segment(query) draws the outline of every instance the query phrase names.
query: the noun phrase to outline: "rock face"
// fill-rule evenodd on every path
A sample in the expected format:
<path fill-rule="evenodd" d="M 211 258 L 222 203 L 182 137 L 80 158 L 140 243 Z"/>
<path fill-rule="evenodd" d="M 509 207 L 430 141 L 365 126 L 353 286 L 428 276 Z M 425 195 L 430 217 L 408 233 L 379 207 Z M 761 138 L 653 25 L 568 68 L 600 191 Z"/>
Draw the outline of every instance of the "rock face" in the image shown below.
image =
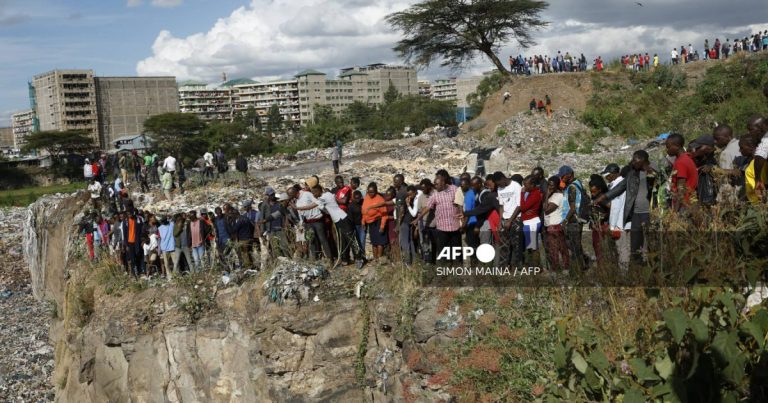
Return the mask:
<path fill-rule="evenodd" d="M 58 300 L 62 298 L 61 294 L 64 290 L 64 272 L 68 259 L 69 249 L 75 234 L 72 227 L 76 224 L 75 216 L 81 216 L 84 204 L 89 198 L 84 191 L 75 196 L 62 195 L 45 197 L 29 206 L 23 231 L 23 238 L 24 256 L 29 268 L 34 296 L 39 300 L 48 299 Z"/>
<path fill-rule="evenodd" d="M 300 314 L 285 312 L 293 309 L 271 305 L 251 318 L 232 316 L 222 313 L 193 325 L 168 327 L 145 334 L 133 332 L 119 318 L 104 324 L 89 324 L 70 346 L 74 348 L 66 375 L 66 386 L 57 397 L 62 402 L 104 401 L 189 402 L 211 401 L 215 402 L 364 401 L 364 390 L 356 384 L 353 364 L 357 350 L 360 303 L 348 300 L 330 310 L 320 305 L 302 309 Z M 223 298 L 238 304 L 250 304 L 248 292 L 241 291 Z"/>
<path fill-rule="evenodd" d="M 163 284 L 132 292 L 127 284 L 120 294 L 110 295 L 99 287 L 98 272 L 80 256 L 82 248 L 76 225 L 85 209 L 83 196 L 45 198 L 28 209 L 24 240 L 35 296 L 40 300 L 55 301 L 56 312 L 52 321 L 50 337 L 55 349 L 55 367 L 51 377 L 57 402 L 358 402 L 433 401 L 451 398 L 446 392 L 433 384 L 426 388 L 425 378 L 431 375 L 428 363 L 414 369 L 407 363 L 406 354 L 443 343 L 452 327 L 442 325 L 432 302 L 423 310 L 416 301 L 412 320 L 417 340 L 404 339 L 396 329 L 406 318 L 392 296 L 381 290 L 358 299 L 353 291 L 329 292 L 333 297 L 298 302 L 287 298 L 282 304 L 275 303 L 264 289 L 263 281 L 243 281 L 240 285 L 216 283 L 211 294 L 216 306 L 193 322 L 182 313 L 180 296 L 185 291 L 181 285 Z M 83 303 L 82 287 L 91 287 L 91 311 L 85 319 L 72 316 Z M 318 279 L 320 288 L 340 285 L 337 277 L 335 281 Z"/>

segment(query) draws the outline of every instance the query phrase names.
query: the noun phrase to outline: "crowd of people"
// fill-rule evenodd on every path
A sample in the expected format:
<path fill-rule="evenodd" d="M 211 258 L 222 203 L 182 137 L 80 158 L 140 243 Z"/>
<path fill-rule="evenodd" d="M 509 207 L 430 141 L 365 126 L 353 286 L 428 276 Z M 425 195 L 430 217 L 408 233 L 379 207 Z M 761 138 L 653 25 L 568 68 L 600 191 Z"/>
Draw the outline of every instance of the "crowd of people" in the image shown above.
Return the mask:
<path fill-rule="evenodd" d="M 709 39 L 705 39 L 702 54 L 690 44 L 686 46 L 675 47 L 670 53 L 670 63 L 676 65 L 700 60 L 717 59 L 727 59 L 730 55 L 742 52 L 757 52 L 763 50 L 768 50 L 768 29 L 763 32 L 759 31 L 743 38 L 727 38 L 723 43 L 718 37 L 710 44 Z M 521 54 L 516 57 L 509 55 L 509 66 L 511 73 L 519 75 L 530 75 L 554 73 L 586 71 L 588 67 L 586 58 L 582 52 L 579 56 L 558 52 L 553 56 L 534 55 L 526 57 Z M 655 53 L 651 57 L 647 51 L 622 55 L 619 60 L 621 65 L 628 69 L 635 71 L 646 71 L 659 66 L 660 62 L 659 56 Z M 599 56 L 593 60 L 592 68 L 597 71 L 603 71 L 605 66 L 602 57 Z"/>
<path fill-rule="evenodd" d="M 277 256 L 323 260 L 331 267 L 354 265 L 359 269 L 372 260 L 399 261 L 409 266 L 417 262 L 442 265 L 478 264 L 449 258 L 439 253 L 447 247 L 494 245 L 496 266 L 529 265 L 559 271 L 588 268 L 592 265 L 610 265 L 625 271 L 633 264 L 643 264 L 648 247 L 644 235 L 654 209 L 673 211 L 685 218 L 695 211 L 706 211 L 718 203 L 762 203 L 765 199 L 765 184 L 768 172 L 768 117 L 755 117 L 746 122 L 748 132 L 736 138 L 731 127 L 719 124 L 711 134 L 702 135 L 687 143 L 681 134 L 671 132 L 663 136 L 665 155 L 656 163 L 646 150 L 636 150 L 626 167 L 613 163 L 581 180 L 570 166 L 562 166 L 549 178 L 541 167 L 535 167 L 528 176 L 498 172 L 481 178 L 464 172 L 457 176 L 441 169 L 433 176 L 408 185 L 403 174 L 395 174 L 390 185 L 370 182 L 363 188 L 361 178 L 336 175 L 326 187 L 316 175 L 279 192 L 267 186 L 260 203 L 245 199 L 237 205 L 225 204 L 211 210 L 201 209 L 160 216 L 138 208 L 128 196 L 106 209 L 97 208 L 81 223 L 91 259 L 107 254 L 115 257 L 133 276 L 158 275 L 170 277 L 183 271 L 252 269 Z M 168 159 L 159 164 L 160 177 L 169 175 L 173 168 Z M 594 254 L 582 250 L 584 232 L 589 232 Z"/>

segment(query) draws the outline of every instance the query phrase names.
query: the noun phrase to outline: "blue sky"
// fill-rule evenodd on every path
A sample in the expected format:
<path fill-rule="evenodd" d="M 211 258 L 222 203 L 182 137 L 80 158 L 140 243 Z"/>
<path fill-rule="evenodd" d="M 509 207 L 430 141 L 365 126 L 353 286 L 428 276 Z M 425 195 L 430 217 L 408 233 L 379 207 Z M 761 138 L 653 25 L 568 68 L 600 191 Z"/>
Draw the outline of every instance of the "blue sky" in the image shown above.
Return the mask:
<path fill-rule="evenodd" d="M 264 80 L 288 77 L 303 69 L 312 68 L 334 75 L 339 68 L 378 62 L 400 63 L 390 48 L 401 37 L 382 20 L 387 14 L 404 9 L 418 0 L 0 0 L 0 127 L 9 125 L 10 113 L 28 108 L 27 81 L 34 75 L 58 68 L 91 68 L 97 76 L 124 75 L 174 75 L 180 80 L 193 79 L 217 82 L 224 71 L 230 78 L 245 77 Z M 550 6 L 543 16 L 552 23 L 536 35 L 538 44 L 526 52 L 513 43 L 503 46 L 499 53 L 503 61 L 510 54 L 554 54 L 559 50 L 585 54 L 589 61 L 599 55 L 608 60 L 623 54 L 638 52 L 658 53 L 664 61 L 672 48 L 691 43 L 701 51 L 703 39 L 743 37 L 755 31 L 768 29 L 768 8 L 763 0 L 641 0 L 643 7 L 636 5 L 634 0 L 550 0 Z M 433 68 L 420 71 L 420 78 L 434 79 L 443 76 L 473 75 L 493 68 L 487 60 L 480 58 L 459 72 Z"/>
<path fill-rule="evenodd" d="M 81 0 L 77 1 L 27 0 L 0 0 L 0 102 L 0 126 L 7 126 L 9 112 L 28 108 L 27 82 L 33 75 L 57 68 L 92 68 L 96 75 L 136 75 L 136 62 L 151 55 L 153 42 L 161 30 L 170 29 L 176 34 L 185 36 L 211 27 L 219 16 L 226 15 L 245 2 L 241 0 L 186 0 L 177 7 L 162 7 L 152 6 L 149 0 L 138 6 L 129 6 L 126 0 Z"/>

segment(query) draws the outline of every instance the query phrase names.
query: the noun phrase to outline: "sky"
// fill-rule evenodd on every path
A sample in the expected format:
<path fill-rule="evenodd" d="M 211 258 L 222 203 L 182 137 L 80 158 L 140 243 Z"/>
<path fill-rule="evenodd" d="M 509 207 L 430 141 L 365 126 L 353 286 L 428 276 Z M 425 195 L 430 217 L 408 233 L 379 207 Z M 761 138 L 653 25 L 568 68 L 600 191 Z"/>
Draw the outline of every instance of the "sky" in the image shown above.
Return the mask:
<path fill-rule="evenodd" d="M 403 63 L 391 49 L 401 36 L 383 21 L 387 14 L 405 9 L 419 0 L 4 0 L 0 0 L 0 127 L 9 126 L 11 113 L 29 108 L 27 84 L 33 75 L 59 68 L 92 68 L 96 76 L 173 75 L 180 81 L 190 79 L 219 83 L 223 72 L 230 78 L 248 77 L 262 81 L 290 77 L 299 71 L 312 68 L 334 75 L 343 67 L 376 63 Z M 630 52 L 658 53 L 664 61 L 672 48 L 692 43 L 695 49 L 702 49 L 704 39 L 743 37 L 755 31 L 768 29 L 768 8 L 765 0 L 639 0 L 642 6 L 634 0 L 552 0 L 543 17 L 551 24 L 534 35 L 538 44 L 526 50 L 513 43 L 504 44 L 499 53 L 503 61 L 512 54 L 584 53 L 589 61 L 600 55 L 605 61 Z M 419 71 L 419 79 L 475 75 L 494 68 L 487 59 L 480 57 L 459 72 L 441 68 L 437 65 Z"/>

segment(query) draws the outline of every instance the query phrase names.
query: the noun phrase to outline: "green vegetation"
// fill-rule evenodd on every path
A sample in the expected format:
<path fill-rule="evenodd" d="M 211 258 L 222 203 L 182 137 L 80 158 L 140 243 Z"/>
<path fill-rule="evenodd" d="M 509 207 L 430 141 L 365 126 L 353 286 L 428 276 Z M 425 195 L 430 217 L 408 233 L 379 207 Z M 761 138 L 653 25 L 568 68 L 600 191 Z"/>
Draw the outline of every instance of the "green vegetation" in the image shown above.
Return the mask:
<path fill-rule="evenodd" d="M 554 348 L 554 358 L 557 369 L 557 379 L 550 382 L 547 390 L 552 400 L 583 401 L 613 401 L 622 400 L 627 403 L 653 401 L 675 402 L 698 401 L 764 401 L 768 396 L 768 374 L 766 342 L 768 331 L 768 310 L 762 305 L 745 312 L 745 295 L 728 290 L 700 287 L 686 291 L 684 297 L 673 297 L 651 328 L 637 327 L 622 347 L 617 348 L 611 340 L 616 338 L 615 334 L 599 329 L 585 321 L 574 328 L 568 326 L 568 318 L 557 321 L 557 334 L 559 341 Z M 655 305 L 655 297 L 650 297 L 648 303 Z"/>
<path fill-rule="evenodd" d="M 83 131 L 75 130 L 68 131 L 42 131 L 31 134 L 28 138 L 27 143 L 22 150 L 25 154 L 35 150 L 45 151 L 51 155 L 55 161 L 59 160 L 61 157 L 72 154 L 83 154 L 94 150 L 96 146 L 93 139 Z"/>
<path fill-rule="evenodd" d="M 394 50 L 404 57 L 406 62 L 427 66 L 436 60 L 440 60 L 443 67 L 462 68 L 479 54 L 486 56 L 502 74 L 511 74 L 496 54 L 500 47 L 514 41 L 524 50 L 535 43 L 532 36 L 534 31 L 545 27 L 549 24 L 541 18 L 540 13 L 547 9 L 549 5 L 546 1 L 526 0 L 494 0 L 478 1 L 424 0 L 403 11 L 387 15 L 387 22 L 395 29 L 403 32 L 404 38 L 397 43 Z"/>
<path fill-rule="evenodd" d="M 70 184 L 46 186 L 44 187 L 32 187 L 10 190 L 0 191 L 0 207 L 8 207 L 13 206 L 20 207 L 24 207 L 34 202 L 39 198 L 47 194 L 62 193 L 70 193 L 84 188 L 85 187 L 83 183 L 70 183 Z"/>
<path fill-rule="evenodd" d="M 485 104 L 489 97 L 494 94 L 502 88 L 504 84 L 508 82 L 508 77 L 499 72 L 495 71 L 492 74 L 484 76 L 477 88 L 475 92 L 468 95 L 466 100 L 470 106 L 472 116 L 479 116 L 482 112 Z"/>
<path fill-rule="evenodd" d="M 747 119 L 754 114 L 768 115 L 768 105 L 762 92 L 768 72 L 768 54 L 741 55 L 726 62 L 717 63 L 710 67 L 699 81 L 693 84 L 681 67 L 660 66 L 653 72 L 633 72 L 621 71 L 610 76 L 593 74 L 595 91 L 582 117 L 586 124 L 596 129 L 608 127 L 616 134 L 637 139 L 654 137 L 663 132 L 676 131 L 691 136 L 711 132 L 714 122 L 730 124 L 739 136 L 744 132 Z M 618 84 L 615 80 L 626 76 L 629 85 Z"/>
<path fill-rule="evenodd" d="M 195 323 L 209 311 L 215 308 L 216 304 L 215 300 L 217 275 L 211 272 L 203 272 L 201 273 L 192 273 L 182 276 L 178 276 L 174 278 L 174 283 L 181 291 L 175 302 L 186 316 L 190 323 Z"/>

